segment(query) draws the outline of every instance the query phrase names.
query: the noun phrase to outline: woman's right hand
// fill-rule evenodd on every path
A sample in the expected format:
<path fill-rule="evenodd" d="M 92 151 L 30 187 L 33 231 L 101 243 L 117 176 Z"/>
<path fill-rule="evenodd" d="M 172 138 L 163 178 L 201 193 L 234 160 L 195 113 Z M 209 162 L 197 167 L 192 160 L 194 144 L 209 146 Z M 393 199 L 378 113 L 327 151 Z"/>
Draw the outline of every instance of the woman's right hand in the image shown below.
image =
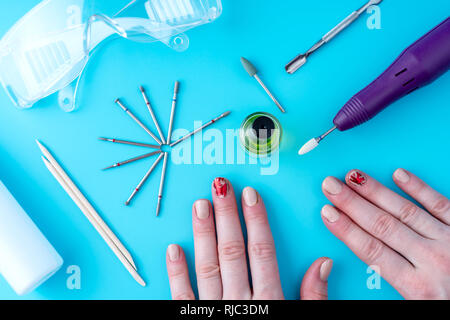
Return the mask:
<path fill-rule="evenodd" d="M 405 299 L 450 299 L 450 201 L 445 197 L 434 190 L 413 174 L 399 168 L 392 176 L 396 184 L 425 208 L 424 209 L 387 188 L 366 174 L 358 170 L 353 170 L 348 173 L 344 183 L 333 177 L 326 178 L 323 183 L 323 192 L 335 206 L 327 205 L 322 209 L 322 217 L 329 230 L 341 240 L 359 257 L 369 265 L 378 267 L 381 276 L 393 286 Z"/>

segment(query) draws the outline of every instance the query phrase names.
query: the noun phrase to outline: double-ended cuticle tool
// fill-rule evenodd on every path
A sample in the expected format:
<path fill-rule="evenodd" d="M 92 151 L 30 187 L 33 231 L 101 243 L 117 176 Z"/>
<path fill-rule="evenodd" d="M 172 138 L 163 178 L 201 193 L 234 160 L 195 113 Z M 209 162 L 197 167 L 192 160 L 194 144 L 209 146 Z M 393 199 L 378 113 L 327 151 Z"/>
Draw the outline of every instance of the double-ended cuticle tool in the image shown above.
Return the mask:
<path fill-rule="evenodd" d="M 288 73 L 293 74 L 301 67 L 306 63 L 309 56 L 334 38 L 345 29 L 355 21 L 371 6 L 380 4 L 383 0 L 370 0 L 363 6 L 358 10 L 353 12 L 346 18 L 324 36 L 318 42 L 305 53 L 299 55 L 286 65 L 285 69 Z"/>
<path fill-rule="evenodd" d="M 335 130 L 344 131 L 351 129 L 371 119 L 391 104 L 418 89 L 431 83 L 445 73 L 450 69 L 450 18 L 448 18 L 418 40 L 404 51 L 386 71 L 365 88 L 350 99 L 338 113 L 333 121 L 333 127 L 321 136 L 314 138 L 309 141 L 300 149 L 299 154 L 302 155 L 307 153 L 316 148 L 321 141 L 328 135 Z"/>

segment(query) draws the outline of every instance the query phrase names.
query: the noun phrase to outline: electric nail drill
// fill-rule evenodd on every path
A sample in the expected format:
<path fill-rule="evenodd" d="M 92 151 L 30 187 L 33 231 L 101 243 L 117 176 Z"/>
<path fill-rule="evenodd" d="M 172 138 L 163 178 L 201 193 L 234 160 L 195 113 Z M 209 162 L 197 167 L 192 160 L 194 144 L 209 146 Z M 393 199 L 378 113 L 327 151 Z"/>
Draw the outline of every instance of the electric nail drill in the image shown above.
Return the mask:
<path fill-rule="evenodd" d="M 350 99 L 338 113 L 333 121 L 334 127 L 319 137 L 314 138 L 309 141 L 300 149 L 299 154 L 302 155 L 307 153 L 316 148 L 321 141 L 329 134 L 337 129 L 340 131 L 345 131 L 353 128 L 371 119 L 387 107 L 396 101 L 418 89 L 429 84 L 448 71 L 450 67 L 450 17 L 449 17 L 405 50 L 386 71 L 365 88 Z"/>

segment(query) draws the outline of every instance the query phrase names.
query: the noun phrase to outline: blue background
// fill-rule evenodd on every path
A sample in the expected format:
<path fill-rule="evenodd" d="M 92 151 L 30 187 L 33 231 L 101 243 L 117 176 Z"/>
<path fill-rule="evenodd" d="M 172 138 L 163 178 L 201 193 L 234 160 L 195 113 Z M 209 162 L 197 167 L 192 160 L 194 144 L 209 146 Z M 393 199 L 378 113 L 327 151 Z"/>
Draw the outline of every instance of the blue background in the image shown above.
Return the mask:
<path fill-rule="evenodd" d="M 331 299 L 400 299 L 399 294 L 383 280 L 380 290 L 368 290 L 366 266 L 325 228 L 320 217 L 320 209 L 327 202 L 321 191 L 321 182 L 328 174 L 343 178 L 347 171 L 357 166 L 396 190 L 390 174 L 397 168 L 404 167 L 414 172 L 446 195 L 450 194 L 449 146 L 450 94 L 450 74 L 446 74 L 433 84 L 403 99 L 365 125 L 344 133 L 335 133 L 314 152 L 304 157 L 297 156 L 297 150 L 305 141 L 329 128 L 334 115 L 347 100 L 377 76 L 409 45 L 448 16 L 450 5 L 448 0 L 423 1 L 415 0 L 384 1 L 380 6 L 382 30 L 369 30 L 366 25 L 367 14 L 315 55 L 293 77 L 285 73 L 284 65 L 299 52 L 304 51 L 349 13 L 363 5 L 363 0 L 332 1 L 264 0 L 224 1 L 224 13 L 218 21 L 187 32 L 191 41 L 190 50 L 178 54 L 160 43 L 142 44 L 121 39 L 110 42 L 95 54 L 83 78 L 80 99 L 81 107 L 76 113 L 66 114 L 57 107 L 55 97 L 46 98 L 29 111 L 15 109 L 4 91 L 0 89 L 0 177 L 65 260 L 63 268 L 36 291 L 24 297 L 28 299 L 168 299 L 170 293 L 165 267 L 165 248 L 171 243 L 178 243 L 185 249 L 192 272 L 194 263 L 191 223 L 191 205 L 198 198 L 210 198 L 210 183 L 216 175 L 230 178 L 238 194 L 247 184 L 257 188 L 265 200 L 276 243 L 283 287 L 287 298 L 297 299 L 302 276 L 314 259 L 324 255 L 332 257 L 335 263 L 329 282 Z M 153 161 L 149 160 L 108 172 L 101 172 L 101 168 L 115 161 L 143 153 L 144 149 L 98 142 L 97 136 L 110 136 L 152 142 L 146 133 L 132 123 L 112 102 L 122 96 L 147 123 L 151 123 L 137 89 L 141 83 L 148 88 L 163 130 L 167 131 L 173 82 L 178 79 L 183 83 L 174 127 L 191 129 L 195 120 L 208 120 L 226 110 L 233 111 L 230 116 L 215 125 L 216 129 L 237 128 L 247 115 L 256 111 L 269 111 L 280 119 L 284 132 L 280 156 L 280 171 L 274 176 L 261 176 L 259 165 L 171 165 L 168 170 L 161 218 L 154 215 L 160 167 L 129 209 L 123 206 L 123 202 Z M 49 173 L 40 159 L 40 153 L 34 141 L 37 137 L 47 144 L 99 210 L 104 218 L 131 251 L 148 286 L 142 289 L 130 276 L 86 219 Z M 287 109 L 287 114 L 281 115 L 262 90 L 243 70 L 239 61 L 239 56 L 246 56 L 259 68 L 260 74 Z M 1 4 L 0 34 L 4 33 L 39 1 L 23 0 Z M 81 267 L 81 290 L 66 289 L 66 269 L 70 264 Z M 16 295 L 4 280 L 0 277 L 0 298 L 17 299 Z"/>

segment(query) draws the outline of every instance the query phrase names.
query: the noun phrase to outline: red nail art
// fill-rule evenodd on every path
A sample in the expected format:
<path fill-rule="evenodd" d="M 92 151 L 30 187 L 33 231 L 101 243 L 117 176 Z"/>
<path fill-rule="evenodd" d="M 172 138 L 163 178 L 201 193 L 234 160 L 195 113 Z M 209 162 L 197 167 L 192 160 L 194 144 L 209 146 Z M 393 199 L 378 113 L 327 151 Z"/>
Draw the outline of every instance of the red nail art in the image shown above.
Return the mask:
<path fill-rule="evenodd" d="M 356 185 L 360 186 L 364 185 L 367 181 L 367 179 L 365 175 L 358 171 L 354 171 L 350 174 L 349 181 Z"/>
<path fill-rule="evenodd" d="M 223 198 L 226 197 L 228 189 L 227 183 L 225 179 L 223 178 L 216 178 L 214 181 L 214 186 L 216 193 L 216 194 L 219 198 Z"/>

